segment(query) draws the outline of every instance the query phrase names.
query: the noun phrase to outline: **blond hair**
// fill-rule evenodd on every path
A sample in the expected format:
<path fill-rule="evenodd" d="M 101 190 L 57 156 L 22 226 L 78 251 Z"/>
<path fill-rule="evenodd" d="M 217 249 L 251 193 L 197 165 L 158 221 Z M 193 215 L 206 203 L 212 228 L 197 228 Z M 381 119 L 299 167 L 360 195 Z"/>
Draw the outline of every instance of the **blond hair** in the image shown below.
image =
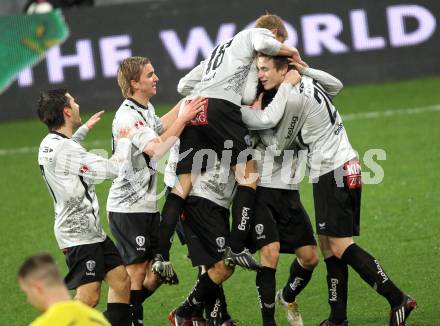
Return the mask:
<path fill-rule="evenodd" d="M 277 15 L 267 13 L 264 15 L 262 15 L 256 20 L 255 27 L 260 28 L 265 28 L 271 30 L 276 29 L 277 31 L 276 36 L 279 36 L 285 38 L 283 39 L 287 39 L 288 35 L 287 29 L 286 28 L 282 19 Z"/>
<path fill-rule="evenodd" d="M 139 81 L 142 70 L 146 65 L 150 63 L 150 59 L 145 57 L 135 56 L 126 59 L 121 62 L 118 69 L 117 74 L 117 78 L 118 84 L 124 97 L 124 98 L 128 98 L 132 96 L 133 92 L 131 86 L 131 80 Z"/>

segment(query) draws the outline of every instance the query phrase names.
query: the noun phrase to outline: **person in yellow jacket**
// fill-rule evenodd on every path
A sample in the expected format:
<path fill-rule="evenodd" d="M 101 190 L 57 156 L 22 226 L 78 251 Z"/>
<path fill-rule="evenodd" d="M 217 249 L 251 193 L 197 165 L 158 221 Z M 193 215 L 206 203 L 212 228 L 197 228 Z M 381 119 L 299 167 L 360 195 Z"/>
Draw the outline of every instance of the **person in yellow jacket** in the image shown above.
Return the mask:
<path fill-rule="evenodd" d="M 19 269 L 17 276 L 21 289 L 27 296 L 29 303 L 37 309 L 44 313 L 33 321 L 29 326 L 51 326 L 55 325 L 60 326 L 101 326 L 110 326 L 110 324 L 100 312 L 76 300 L 72 300 L 61 276 L 57 266 L 52 256 L 46 253 L 41 253 L 32 256 L 26 259 Z"/>

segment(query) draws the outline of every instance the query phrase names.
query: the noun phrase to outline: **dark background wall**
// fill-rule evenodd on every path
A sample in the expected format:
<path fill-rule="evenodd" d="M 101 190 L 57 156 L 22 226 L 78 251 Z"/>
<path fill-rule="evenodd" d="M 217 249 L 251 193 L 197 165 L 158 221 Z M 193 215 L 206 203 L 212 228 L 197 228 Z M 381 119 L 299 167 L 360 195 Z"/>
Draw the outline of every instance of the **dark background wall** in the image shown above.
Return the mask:
<path fill-rule="evenodd" d="M 0 95 L 0 120 L 5 120 L 35 116 L 35 103 L 40 90 L 66 86 L 77 99 L 83 111 L 117 108 L 122 98 L 115 77 L 118 62 L 129 55 L 147 56 L 151 59 L 160 79 L 157 96 L 153 99 L 154 103 L 176 101 L 179 97 L 176 91 L 177 81 L 201 60 L 208 56 L 211 49 L 218 43 L 231 37 L 239 31 L 251 25 L 259 15 L 266 12 L 275 13 L 283 17 L 288 25 L 291 36 L 287 42 L 299 48 L 304 58 L 311 66 L 325 70 L 337 76 L 346 84 L 405 79 L 440 74 L 440 40 L 437 24 L 440 7 L 440 2 L 435 0 L 406 2 L 402 1 L 309 1 L 291 0 L 263 1 L 246 0 L 234 1 L 201 1 L 172 0 L 100 7 L 77 8 L 64 13 L 71 35 L 64 44 L 49 51 L 46 58 L 36 66 L 23 72 L 10 88 Z"/>

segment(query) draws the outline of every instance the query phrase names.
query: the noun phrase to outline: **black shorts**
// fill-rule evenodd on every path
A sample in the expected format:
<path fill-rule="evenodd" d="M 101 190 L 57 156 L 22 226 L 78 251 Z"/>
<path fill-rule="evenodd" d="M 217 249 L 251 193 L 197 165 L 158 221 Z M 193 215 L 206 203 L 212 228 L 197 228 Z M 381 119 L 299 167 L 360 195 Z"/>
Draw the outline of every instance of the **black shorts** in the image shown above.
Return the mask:
<path fill-rule="evenodd" d="M 360 233 L 361 184 L 361 180 L 360 167 L 358 174 L 346 175 L 346 164 L 345 165 L 320 177 L 313 185 L 314 202 L 316 218 L 316 229 L 318 234 L 336 237 L 345 237 L 358 236 Z"/>
<path fill-rule="evenodd" d="M 125 213 L 109 212 L 109 225 L 116 242 L 116 246 L 118 249 L 125 265 L 127 265 L 144 262 L 153 258 L 158 249 L 159 237 L 160 213 Z"/>
<path fill-rule="evenodd" d="M 205 198 L 193 196 L 189 196 L 185 201 L 184 212 L 181 217 L 187 243 L 190 258 L 192 262 L 193 266 L 211 266 L 222 259 L 226 247 L 228 243 L 230 231 L 229 226 L 229 210 Z"/>
<path fill-rule="evenodd" d="M 177 175 L 189 173 L 199 173 L 213 166 L 216 158 L 222 158 L 222 153 L 225 149 L 225 141 L 230 140 L 226 146 L 227 150 L 232 152 L 231 155 L 230 165 L 234 166 L 239 162 L 245 162 L 250 159 L 247 150 L 250 145 L 249 131 L 242 121 L 240 107 L 230 102 L 221 99 L 209 98 L 206 115 L 206 119 L 199 120 L 190 125 L 186 126 L 180 137 L 180 153 L 176 171 Z"/>
<path fill-rule="evenodd" d="M 71 247 L 63 249 L 66 261 L 69 271 L 65 278 L 65 282 L 69 290 L 75 289 L 84 284 L 98 281 L 101 282 L 109 271 L 123 264 L 122 260 L 117 249 L 112 241 L 107 236 L 106 239 L 102 242 Z"/>
<path fill-rule="evenodd" d="M 250 249 L 253 251 L 273 242 L 280 241 L 280 253 L 294 253 L 296 249 L 308 245 L 316 245 L 316 241 L 314 237 L 313 230 L 309 217 L 300 200 L 299 192 L 295 190 L 288 190 L 262 187 L 258 187 L 256 193 L 256 203 L 254 212 L 254 221 L 251 226 L 252 230 L 251 235 L 251 242 Z"/>

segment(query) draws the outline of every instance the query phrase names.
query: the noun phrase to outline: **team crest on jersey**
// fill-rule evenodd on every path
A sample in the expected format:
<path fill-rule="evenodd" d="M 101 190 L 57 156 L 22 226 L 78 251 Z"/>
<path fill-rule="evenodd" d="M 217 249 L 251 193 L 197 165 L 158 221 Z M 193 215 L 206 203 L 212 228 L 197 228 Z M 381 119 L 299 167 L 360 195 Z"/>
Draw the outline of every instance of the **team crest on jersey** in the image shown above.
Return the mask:
<path fill-rule="evenodd" d="M 80 173 L 84 174 L 88 172 L 89 170 L 88 166 L 86 165 L 82 165 L 80 169 Z"/>
<path fill-rule="evenodd" d="M 263 235 L 264 227 L 264 225 L 262 224 L 258 224 L 256 225 L 255 226 L 255 230 L 257 234 L 257 239 L 263 239 L 267 236 Z"/>
<path fill-rule="evenodd" d="M 217 246 L 218 244 L 219 250 L 217 251 L 222 252 L 220 251 L 225 251 L 224 247 L 225 245 L 225 238 L 223 237 L 217 237 L 216 240 Z"/>
<path fill-rule="evenodd" d="M 88 260 L 86 263 L 86 267 L 88 271 L 88 273 L 86 270 L 86 275 L 91 276 L 95 276 L 95 272 L 96 262 L 93 260 Z"/>
<path fill-rule="evenodd" d="M 135 122 L 134 125 L 136 129 L 138 129 L 144 126 L 145 124 L 143 121 L 139 120 Z"/>
<path fill-rule="evenodd" d="M 137 236 L 135 240 L 136 240 L 137 245 L 140 247 L 144 246 L 145 242 L 145 237 L 143 236 Z"/>

